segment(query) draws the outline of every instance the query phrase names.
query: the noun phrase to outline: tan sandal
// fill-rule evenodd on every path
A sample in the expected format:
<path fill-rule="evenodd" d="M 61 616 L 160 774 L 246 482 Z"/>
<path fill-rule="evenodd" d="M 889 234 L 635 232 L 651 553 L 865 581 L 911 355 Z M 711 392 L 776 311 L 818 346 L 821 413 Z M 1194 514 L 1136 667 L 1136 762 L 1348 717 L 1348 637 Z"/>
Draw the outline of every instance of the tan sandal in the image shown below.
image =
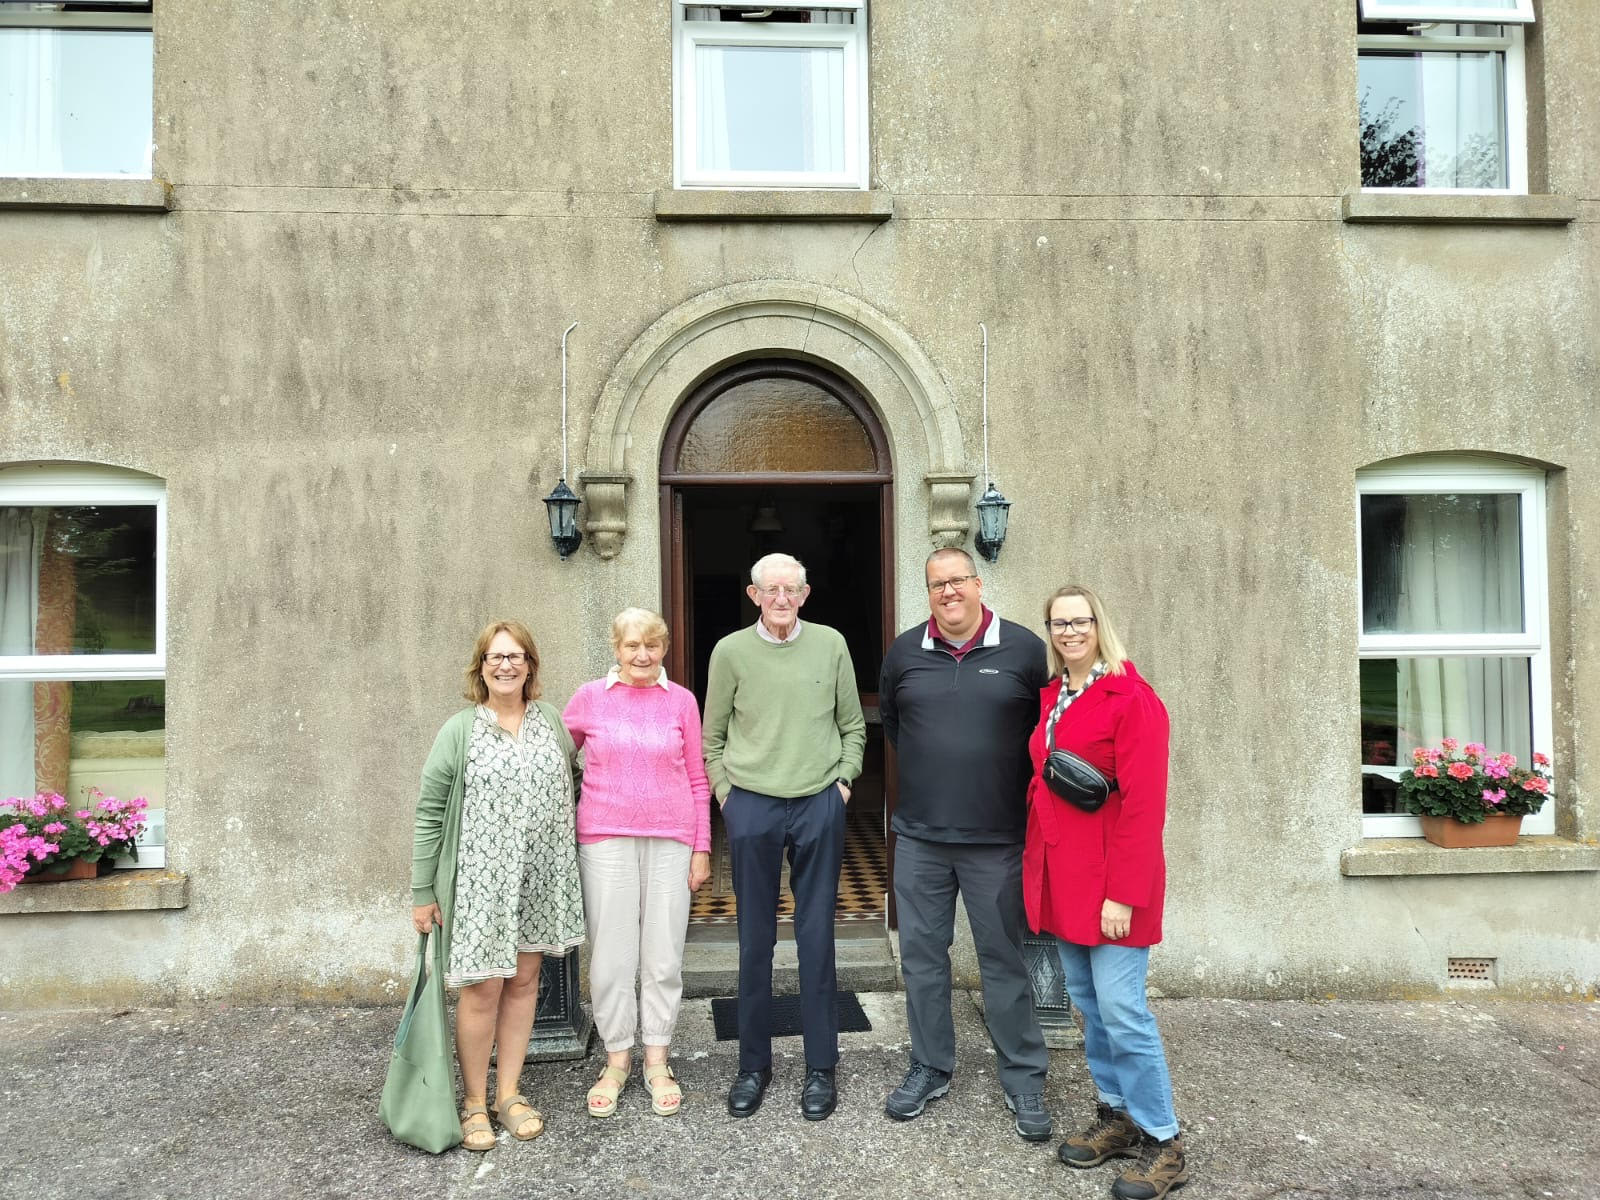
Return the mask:
<path fill-rule="evenodd" d="M 587 1101 L 589 1116 L 597 1118 L 604 1118 L 614 1115 L 620 1095 L 624 1089 L 629 1076 L 629 1071 L 608 1065 L 603 1068 L 595 1085 L 590 1088 L 587 1094 Z M 611 1090 L 610 1084 L 615 1084 L 615 1090 Z"/>
<path fill-rule="evenodd" d="M 544 1120 L 541 1113 L 530 1105 L 524 1096 L 519 1094 L 498 1101 L 495 1106 L 495 1114 L 502 1127 L 519 1141 L 528 1141 L 537 1137 L 544 1131 Z M 519 1115 L 512 1115 L 510 1109 L 520 1106 L 526 1111 Z M 531 1132 L 526 1132 L 530 1123 L 535 1124 Z"/>
<path fill-rule="evenodd" d="M 496 1140 L 489 1118 L 487 1108 L 480 1103 L 465 1106 L 460 1114 L 463 1148 L 473 1152 L 486 1152 L 494 1148 Z"/>
<path fill-rule="evenodd" d="M 678 1112 L 682 1099 L 682 1091 L 669 1064 L 647 1064 L 644 1068 L 644 1080 L 652 1099 L 652 1112 L 658 1115 L 673 1115 Z"/>

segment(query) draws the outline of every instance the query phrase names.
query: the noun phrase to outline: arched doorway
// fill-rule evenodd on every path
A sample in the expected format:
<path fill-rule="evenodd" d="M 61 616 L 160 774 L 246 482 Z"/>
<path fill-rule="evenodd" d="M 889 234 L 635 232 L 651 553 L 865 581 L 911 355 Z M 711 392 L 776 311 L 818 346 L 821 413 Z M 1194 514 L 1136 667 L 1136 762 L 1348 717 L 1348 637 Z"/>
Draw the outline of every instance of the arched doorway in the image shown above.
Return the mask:
<path fill-rule="evenodd" d="M 751 563 L 768 552 L 790 553 L 805 562 L 812 590 L 803 617 L 839 628 L 850 647 L 869 730 L 865 768 L 852 801 L 838 916 L 841 924 L 882 926 L 888 915 L 886 829 L 892 807 L 876 694 L 878 671 L 893 630 L 893 476 L 888 442 L 873 409 L 852 382 L 806 359 L 761 358 L 725 367 L 697 385 L 678 408 L 663 437 L 659 472 L 664 608 L 675 637 L 668 659 L 668 674 L 704 700 L 709 652 L 720 637 L 755 620 L 755 609 L 743 595 Z M 734 901 L 720 825 L 714 809 L 712 885 L 697 896 L 691 923 L 732 928 Z"/>

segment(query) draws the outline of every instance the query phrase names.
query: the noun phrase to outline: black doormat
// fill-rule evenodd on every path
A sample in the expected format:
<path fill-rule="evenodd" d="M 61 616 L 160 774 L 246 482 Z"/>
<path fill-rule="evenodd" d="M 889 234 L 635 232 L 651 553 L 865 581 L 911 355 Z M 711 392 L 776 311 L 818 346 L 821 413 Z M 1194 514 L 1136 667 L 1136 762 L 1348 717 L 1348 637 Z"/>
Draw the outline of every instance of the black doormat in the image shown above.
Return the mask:
<path fill-rule="evenodd" d="M 802 1033 L 800 997 L 795 995 L 773 996 L 771 1007 L 773 1037 L 798 1035 Z M 839 1032 L 870 1032 L 872 1027 L 854 992 L 836 992 L 835 998 Z M 725 1041 L 738 1040 L 737 999 L 732 997 L 720 997 L 711 1001 L 716 1040 Z"/>

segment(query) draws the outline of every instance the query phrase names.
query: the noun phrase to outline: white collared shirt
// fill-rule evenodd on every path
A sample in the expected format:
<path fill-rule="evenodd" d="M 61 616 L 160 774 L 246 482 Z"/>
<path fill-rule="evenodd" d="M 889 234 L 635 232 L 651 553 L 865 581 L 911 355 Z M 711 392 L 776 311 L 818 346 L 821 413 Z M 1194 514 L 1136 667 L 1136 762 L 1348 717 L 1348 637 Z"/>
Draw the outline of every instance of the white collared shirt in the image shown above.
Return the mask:
<path fill-rule="evenodd" d="M 781 639 L 772 633 L 759 617 L 755 624 L 756 631 L 759 637 L 773 644 L 786 644 L 797 639 L 801 632 L 803 623 L 800 619 L 796 618 L 795 622 L 788 635 Z"/>
<path fill-rule="evenodd" d="M 608 690 L 617 684 L 622 683 L 619 666 L 614 665 L 608 670 L 604 683 L 604 690 Z M 655 680 L 650 686 L 657 686 L 664 690 L 669 690 L 669 684 L 664 669 L 660 669 Z"/>

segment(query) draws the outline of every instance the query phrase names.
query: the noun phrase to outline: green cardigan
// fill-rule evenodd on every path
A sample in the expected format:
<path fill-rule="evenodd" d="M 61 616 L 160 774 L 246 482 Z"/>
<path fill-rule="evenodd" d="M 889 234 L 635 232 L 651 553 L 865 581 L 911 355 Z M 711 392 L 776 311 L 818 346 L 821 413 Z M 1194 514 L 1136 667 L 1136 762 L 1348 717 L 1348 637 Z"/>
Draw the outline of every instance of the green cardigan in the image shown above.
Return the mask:
<path fill-rule="evenodd" d="M 477 707 L 469 707 L 453 715 L 441 728 L 424 765 L 416 810 L 412 875 L 413 906 L 439 904 L 443 923 L 441 961 L 449 961 L 466 755 Z M 563 722 L 559 710 L 544 701 L 533 702 L 551 725 L 573 777 L 572 795 L 576 804 L 581 780 L 576 747 Z"/>

